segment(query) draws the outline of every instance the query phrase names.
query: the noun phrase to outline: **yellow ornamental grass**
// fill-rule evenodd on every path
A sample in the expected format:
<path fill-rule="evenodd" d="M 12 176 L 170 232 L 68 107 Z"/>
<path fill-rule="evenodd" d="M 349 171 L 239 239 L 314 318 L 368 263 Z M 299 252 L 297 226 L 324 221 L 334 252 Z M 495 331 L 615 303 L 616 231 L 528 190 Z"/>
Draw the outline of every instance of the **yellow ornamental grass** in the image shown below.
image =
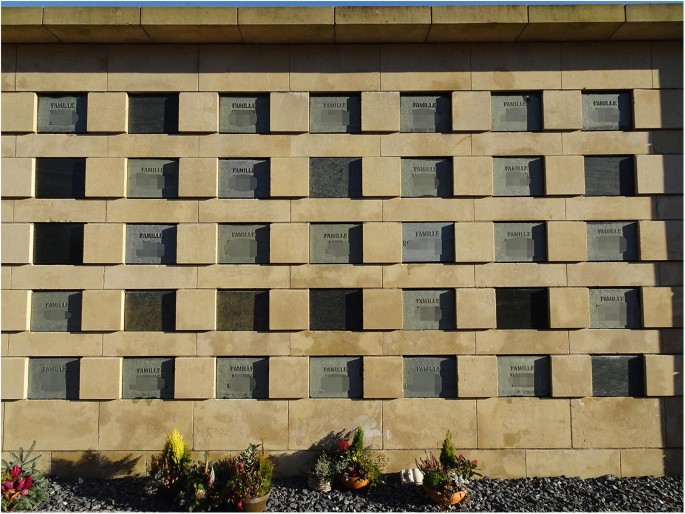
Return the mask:
<path fill-rule="evenodd" d="M 173 462 L 178 465 L 181 465 L 183 461 L 188 460 L 190 456 L 190 451 L 185 442 L 182 436 L 178 430 L 175 428 L 169 436 L 168 434 L 163 453 L 170 457 Z"/>

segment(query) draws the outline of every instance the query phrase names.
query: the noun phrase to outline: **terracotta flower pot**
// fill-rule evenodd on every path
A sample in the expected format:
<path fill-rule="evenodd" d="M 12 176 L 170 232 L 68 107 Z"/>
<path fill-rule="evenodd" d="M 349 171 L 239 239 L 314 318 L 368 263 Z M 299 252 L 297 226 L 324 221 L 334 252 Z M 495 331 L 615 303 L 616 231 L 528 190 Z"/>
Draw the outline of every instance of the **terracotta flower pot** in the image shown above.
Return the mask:
<path fill-rule="evenodd" d="M 449 498 L 445 498 L 437 493 L 436 491 L 425 486 L 421 486 L 430 500 L 437 504 L 450 505 L 454 505 L 460 502 L 465 498 L 467 494 L 465 490 L 459 491 L 452 493 Z"/>
<path fill-rule="evenodd" d="M 369 484 L 369 479 L 361 479 L 357 477 L 351 477 L 346 479 L 343 477 L 341 477 L 342 484 L 346 489 L 351 490 L 357 490 L 363 488 Z"/>
<path fill-rule="evenodd" d="M 248 499 L 243 499 L 243 510 L 247 512 L 263 512 L 265 508 L 267 502 L 270 496 L 270 491 L 264 495 L 260 497 Z"/>
<path fill-rule="evenodd" d="M 331 483 L 330 479 L 321 478 L 309 473 L 307 482 L 309 487 L 313 490 L 319 492 L 327 492 L 331 490 Z"/>

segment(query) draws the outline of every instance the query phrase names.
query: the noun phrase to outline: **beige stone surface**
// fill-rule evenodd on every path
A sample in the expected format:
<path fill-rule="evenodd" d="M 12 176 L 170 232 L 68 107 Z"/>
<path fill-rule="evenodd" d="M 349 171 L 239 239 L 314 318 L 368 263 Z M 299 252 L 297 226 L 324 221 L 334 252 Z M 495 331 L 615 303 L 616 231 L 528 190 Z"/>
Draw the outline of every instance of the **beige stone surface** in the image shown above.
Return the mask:
<path fill-rule="evenodd" d="M 2 266 L 0 269 L 0 280 L 2 289 L 11 289 L 11 275 L 12 267 L 8 266 Z"/>
<path fill-rule="evenodd" d="M 390 356 L 366 356 L 363 361 L 363 385 L 364 389 L 363 398 L 401 398 L 403 395 L 403 358 Z"/>
<path fill-rule="evenodd" d="M 492 123 L 491 106 L 491 96 L 489 91 L 452 91 L 452 131 L 478 132 L 491 130 Z"/>
<path fill-rule="evenodd" d="M 648 46 L 640 43 L 605 42 L 561 43 L 561 76 L 564 89 L 615 89 L 652 88 L 650 51 Z"/>
<path fill-rule="evenodd" d="M 0 167 L 1 178 L 1 194 L 3 198 L 28 198 L 34 196 L 35 176 L 35 160 L 30 158 L 2 158 L 2 163 Z"/>
<path fill-rule="evenodd" d="M 683 90 L 634 89 L 633 94 L 633 107 L 634 129 L 671 129 L 682 128 L 683 124 L 681 115 L 683 104 Z"/>
<path fill-rule="evenodd" d="M 174 399 L 210 399 L 215 397 L 216 381 L 216 362 L 215 358 L 209 357 L 176 357 L 174 367 Z"/>
<path fill-rule="evenodd" d="M 585 398 L 571 401 L 571 428 L 574 448 L 648 448 L 660 447 L 664 442 L 664 430 L 662 426 L 660 401 L 656 399 L 636 398 Z M 618 431 L 615 427 L 622 427 Z"/>
<path fill-rule="evenodd" d="M 107 136 L 89 136 L 90 138 L 101 137 L 106 140 L 107 156 L 112 157 L 124 157 L 135 156 L 141 158 L 161 158 L 192 157 L 205 156 L 199 153 L 199 147 L 200 141 L 206 142 L 207 138 L 202 138 L 198 135 L 140 134 L 116 134 Z M 212 157 L 215 155 L 207 155 Z"/>
<path fill-rule="evenodd" d="M 633 5 L 626 5 L 626 24 L 613 34 L 611 39 L 633 40 L 654 39 L 656 34 L 658 39 L 681 39 L 683 34 L 682 20 L 683 16 L 682 7 L 677 4 L 670 5 L 661 3 L 659 4 Z"/>
<path fill-rule="evenodd" d="M 252 158 L 256 155 L 263 157 L 287 157 L 290 153 L 290 144 L 291 136 L 275 134 L 271 135 L 257 134 L 210 134 L 199 137 L 199 151 L 189 156 L 212 157 L 225 157 L 227 147 L 231 147 L 231 156 L 235 158 L 242 157 Z M 190 140 L 198 136 L 185 136 Z M 178 138 L 181 136 L 173 136 Z"/>
<path fill-rule="evenodd" d="M 676 397 L 667 397 L 662 399 L 663 411 L 666 415 L 664 424 L 666 435 L 666 447 L 683 448 L 683 403 L 682 398 Z"/>
<path fill-rule="evenodd" d="M 621 27 L 625 20 L 624 8 L 620 5 L 530 5 L 529 10 L 529 23 L 518 40 L 527 41 L 604 40 L 609 38 Z"/>
<path fill-rule="evenodd" d="M 528 21 L 528 11 L 525 5 L 447 5 L 437 4 L 432 6 L 432 24 L 428 39 L 429 42 L 444 41 L 515 41 Z"/>
<path fill-rule="evenodd" d="M 290 214 L 292 221 L 305 222 L 313 221 L 320 222 L 352 222 L 381 221 L 383 214 L 383 202 L 378 199 L 369 199 L 327 198 L 306 198 L 290 201 Z"/>
<path fill-rule="evenodd" d="M 270 193 L 271 197 L 307 197 L 309 194 L 309 159 L 305 157 L 293 157 L 291 158 L 272 158 L 270 164 Z"/>
<path fill-rule="evenodd" d="M 361 93 L 361 130 L 364 132 L 399 132 L 400 128 L 400 96 L 398 92 L 373 92 L 365 91 Z"/>
<path fill-rule="evenodd" d="M 85 290 L 82 294 L 81 330 L 86 331 L 104 332 L 107 331 L 119 331 L 124 329 L 124 291 L 112 290 Z"/>
<path fill-rule="evenodd" d="M 623 132 L 615 131 L 578 131 L 561 134 L 564 155 L 602 155 L 625 154 L 648 154 L 651 150 L 651 140 L 650 133 L 646 131 Z"/>
<path fill-rule="evenodd" d="M 14 211 L 14 222 L 94 222 L 105 221 L 106 211 L 106 206 L 104 201 L 91 201 L 64 199 L 26 199 L 16 204 Z"/>
<path fill-rule="evenodd" d="M 382 223 L 372 222 L 363 224 L 363 259 L 364 263 L 397 263 L 401 262 L 402 256 L 402 235 L 400 223 L 384 222 Z"/>
<path fill-rule="evenodd" d="M 653 83 L 651 87 L 658 88 L 683 88 L 683 59 L 681 58 L 682 50 L 682 44 L 676 41 L 671 42 L 661 41 L 657 41 L 650 44 L 652 56 L 652 75 Z"/>
<path fill-rule="evenodd" d="M 50 92 L 61 91 L 107 91 L 108 78 L 107 74 L 108 56 L 108 48 L 104 45 L 36 45 L 17 45 L 16 64 L 16 91 Z"/>
<path fill-rule="evenodd" d="M 290 334 L 290 353 L 294 355 L 314 355 L 318 356 L 347 355 L 382 355 L 383 334 L 379 332 L 313 331 L 303 331 Z"/>
<path fill-rule="evenodd" d="M 533 198 L 494 197 L 473 199 L 474 211 L 474 220 L 479 221 L 508 221 L 514 219 L 522 221 L 564 220 L 565 206 L 565 200 L 560 198 Z"/>
<path fill-rule="evenodd" d="M 86 163 L 85 192 L 87 198 L 124 198 L 127 193 L 127 159 L 123 158 L 87 158 Z"/>
<path fill-rule="evenodd" d="M 464 454 L 470 459 L 477 460 L 479 472 L 488 477 L 497 478 L 519 478 L 526 475 L 526 450 L 491 450 L 470 449 Z M 386 456 L 389 461 L 384 471 L 398 473 L 404 469 L 416 467 L 417 450 L 383 450 L 382 454 Z M 440 449 L 432 445 L 436 443 L 430 443 L 431 448 L 426 448 L 437 455 Z"/>
<path fill-rule="evenodd" d="M 491 262 L 495 260 L 494 239 L 494 224 L 490 222 L 476 222 L 470 223 L 466 222 L 464 223 L 456 223 L 454 228 L 455 232 L 455 250 L 456 262 Z"/>
<path fill-rule="evenodd" d="M 87 111 L 87 132 L 122 133 L 128 132 L 128 96 L 126 92 L 110 93 L 106 93 L 92 92 L 88 94 Z"/>
<path fill-rule="evenodd" d="M 603 450 L 599 449 L 583 450 L 573 449 L 575 450 L 526 450 L 526 476 L 531 477 L 552 477 L 561 475 L 585 478 L 596 477 L 607 475 L 621 476 L 622 459 L 620 450 Z"/>
<path fill-rule="evenodd" d="M 644 355 L 645 373 L 645 390 L 647 396 L 682 396 L 683 392 L 683 362 L 682 355 Z"/>
<path fill-rule="evenodd" d="M 551 395 L 556 398 L 570 397 L 571 398 L 592 396 L 592 359 L 590 355 L 552 355 L 550 359 L 551 389 Z"/>
<path fill-rule="evenodd" d="M 204 331 L 216 329 L 216 291 L 209 289 L 184 289 L 176 291 L 176 320 L 175 329 L 181 331 Z"/>
<path fill-rule="evenodd" d="M 325 92 L 376 91 L 381 90 L 380 69 L 380 53 L 378 45 L 357 45 L 338 44 L 330 46 L 320 45 L 290 46 L 290 76 L 289 89 L 295 91 Z"/>
<path fill-rule="evenodd" d="M 257 199 L 223 199 L 210 199 L 199 202 L 199 222 L 221 222 L 225 223 L 240 222 L 250 222 L 254 223 L 290 221 L 290 202 L 286 200 L 270 200 L 266 201 Z"/>
<path fill-rule="evenodd" d="M 425 42 L 431 24 L 431 8 L 427 6 L 408 6 L 339 6 L 335 8 L 335 42 L 386 42 L 390 43 L 405 42 Z"/>
<path fill-rule="evenodd" d="M 250 444 L 263 438 L 263 443 L 266 450 L 287 448 L 288 438 L 288 407 L 293 403 L 281 400 L 258 401 L 249 399 L 245 400 L 227 400 L 210 400 L 194 402 L 193 420 L 194 438 L 194 447 L 213 450 L 242 451 Z"/>
<path fill-rule="evenodd" d="M 308 357 L 297 357 L 286 356 L 282 357 L 269 357 L 269 398 L 274 398 L 278 399 L 283 398 L 293 399 L 308 398 L 309 394 L 309 361 Z"/>
<path fill-rule="evenodd" d="M 86 267 L 80 266 L 56 265 L 27 265 L 13 268 L 12 277 L 12 289 L 31 289 L 35 290 L 42 289 L 64 290 L 77 289 L 103 289 L 103 266 L 90 266 Z"/>
<path fill-rule="evenodd" d="M 37 131 L 37 110 L 38 106 L 37 95 L 31 92 L 3 92 L 1 99 L 3 116 L 2 117 L 2 132 L 16 132 L 20 133 Z"/>
<path fill-rule="evenodd" d="M 122 390 L 122 359 L 115 357 L 85 357 L 80 360 L 80 374 L 79 397 L 82 400 L 117 400 L 121 398 Z"/>
<path fill-rule="evenodd" d="M 394 133 L 385 135 L 379 140 L 380 148 L 380 155 L 385 156 L 418 157 L 432 157 L 438 155 L 444 155 L 447 148 L 452 156 L 463 156 L 470 155 L 472 136 L 468 134 L 410 133 Z"/>
<path fill-rule="evenodd" d="M 17 450 L 21 447 L 27 449 L 36 440 L 36 451 L 58 449 L 63 451 L 74 450 L 94 450 L 98 448 L 98 412 L 99 406 L 98 402 L 51 400 L 23 400 L 4 403 L 3 429 L 4 435 L 3 446 L 4 450 Z M 139 420 L 138 416 L 131 416 L 131 420 Z"/>
<path fill-rule="evenodd" d="M 437 288 L 468 287 L 474 287 L 474 265 L 459 265 L 429 264 L 418 263 L 416 264 L 400 264 L 383 266 L 383 287 L 410 288 L 424 288 L 433 287 Z"/>
<path fill-rule="evenodd" d="M 551 288 L 548 290 L 549 298 L 550 329 L 559 329 L 588 328 L 590 315 L 589 302 L 589 296 L 587 288 L 563 287 L 565 288 Z"/>
<path fill-rule="evenodd" d="M 239 14 L 240 32 L 244 41 L 251 43 L 333 43 L 335 38 L 334 29 L 334 8 L 330 6 L 321 6 L 311 7 L 299 6 L 297 7 L 239 7 Z"/>
<path fill-rule="evenodd" d="M 397 197 L 401 196 L 401 159 L 398 157 L 363 157 L 362 162 L 362 193 L 364 197 Z"/>
<path fill-rule="evenodd" d="M 439 447 L 448 430 L 452 431 L 453 441 L 457 448 L 478 448 L 476 413 L 476 400 L 449 399 L 413 399 L 403 398 L 401 399 L 383 401 L 383 449 L 423 449 L 429 447 Z M 459 430 L 454 429 L 458 426 Z"/>
<path fill-rule="evenodd" d="M 11 223 L 3 223 L 2 228 L 2 243 L 1 247 L 2 253 L 2 264 L 30 264 L 33 260 L 33 225 L 28 223 L 19 224 Z"/>
<path fill-rule="evenodd" d="M 545 130 L 580 130 L 582 127 L 582 109 L 581 92 L 578 90 L 570 90 L 566 91 L 556 90 L 543 91 L 542 97 L 543 117 L 543 125 Z"/>
<path fill-rule="evenodd" d="M 2 38 L 3 46 L 6 41 L 21 42 L 56 42 L 57 38 L 46 28 L 42 24 L 42 7 L 29 7 L 20 9 L 3 7 L 2 10 Z"/>
<path fill-rule="evenodd" d="M 125 247 L 126 225 L 122 223 L 86 223 L 84 227 L 84 241 L 83 260 L 84 264 L 120 264 L 124 263 L 125 257 Z"/>
<path fill-rule="evenodd" d="M 62 478 L 74 479 L 85 478 L 105 479 L 122 478 L 133 476 L 140 477 L 146 476 L 146 452 L 88 451 L 71 451 L 67 452 L 53 451 L 51 455 L 51 473 Z"/>
<path fill-rule="evenodd" d="M 15 91 L 16 67 L 16 45 L 12 44 L 5 44 L 4 41 L 0 49 L 1 56 L 0 61 L 0 89 L 3 91 Z M 8 27 L 5 26 L 3 30 L 3 37 Z"/>
<path fill-rule="evenodd" d="M 14 221 L 14 212 L 15 200 L 0 200 L 1 210 L 2 210 L 1 215 L 2 222 L 10 222 Z"/>
<path fill-rule="evenodd" d="M 8 356 L 15 356 L 43 357 L 70 356 L 79 357 L 90 356 L 102 356 L 102 334 L 96 334 L 45 332 L 22 332 L 10 335 L 8 345 Z"/>
<path fill-rule="evenodd" d="M 385 91 L 443 91 L 466 90 L 471 89 L 471 74 L 470 70 L 471 62 L 469 45 L 394 44 L 380 46 L 380 90 Z"/>
<path fill-rule="evenodd" d="M 492 288 L 483 288 L 463 289 L 456 289 L 456 305 L 457 315 L 456 320 L 458 329 L 481 329 L 496 328 L 496 305 L 495 290 Z"/>
<path fill-rule="evenodd" d="M 195 288 L 197 284 L 197 269 L 192 267 L 165 265 L 131 265 L 106 266 L 104 276 L 104 289 L 172 289 Z"/>
<path fill-rule="evenodd" d="M 660 260 L 682 260 L 683 256 L 683 245 L 681 235 L 683 232 L 683 225 L 682 221 L 673 220 L 671 221 L 651 221 L 643 220 L 639 222 L 639 247 L 641 260 L 647 261 Z"/>
<path fill-rule="evenodd" d="M 303 399 L 289 402 L 288 421 L 289 421 L 288 450 L 300 450 L 309 449 L 321 442 L 330 432 L 349 431 L 361 426 L 365 432 L 365 445 L 380 449 L 382 442 L 382 402 L 378 401 L 353 400 L 348 399 Z"/>
<path fill-rule="evenodd" d="M 51 134 L 40 133 L 36 134 L 26 134 L 16 136 L 16 157 L 106 157 L 108 149 L 108 136 L 102 135 L 76 134 Z"/>
<path fill-rule="evenodd" d="M 567 285 L 566 265 L 558 264 L 532 263 L 488 263 L 475 267 L 475 287 L 550 287 Z"/>
<path fill-rule="evenodd" d="M 387 355 L 412 355 L 471 354 L 475 353 L 475 333 L 467 331 L 448 332 L 436 331 L 393 331 L 382 334 L 382 354 Z"/>
<path fill-rule="evenodd" d="M 475 354 L 502 354 L 523 355 L 546 354 L 569 354 L 569 342 L 568 333 L 564 331 L 511 330 L 489 330 L 476 333 Z"/>
<path fill-rule="evenodd" d="M 474 214 L 473 200 L 466 198 L 462 199 L 444 198 L 395 198 L 383 200 L 383 221 L 405 221 L 410 222 L 433 221 L 473 221 Z"/>
<path fill-rule="evenodd" d="M 677 194 L 683 192 L 683 155 L 638 155 L 635 160 L 636 166 L 636 189 L 638 194 Z"/>
<path fill-rule="evenodd" d="M 217 224 L 211 223 L 201 223 L 197 224 L 185 223 L 177 225 L 177 252 L 176 259 L 178 264 L 215 264 L 217 261 Z"/>
<path fill-rule="evenodd" d="M 309 263 L 309 224 L 305 223 L 272 223 L 270 226 L 270 262 L 274 264 L 291 263 L 296 264 Z"/>
<path fill-rule="evenodd" d="M 190 200 L 144 199 L 116 199 L 107 201 L 107 222 L 148 223 L 185 223 L 198 221 L 198 202 Z M 206 201 L 200 205 L 206 205 Z"/>
<path fill-rule="evenodd" d="M 565 199 L 566 207 L 566 219 L 571 220 L 600 220 L 604 221 L 615 220 L 623 220 L 630 219 L 634 220 L 651 219 L 654 217 L 653 210 L 653 200 L 647 197 L 579 197 Z"/>
<path fill-rule="evenodd" d="M 26 399 L 27 395 L 28 379 L 28 368 L 29 358 L 15 358 L 3 356 L 0 362 L 1 366 L 2 394 L 3 400 L 21 400 Z"/>
<path fill-rule="evenodd" d="M 583 354 L 592 353 L 603 354 L 658 353 L 660 349 L 660 342 L 659 331 L 653 330 L 621 330 L 592 329 L 569 332 L 570 354 Z"/>
<path fill-rule="evenodd" d="M 197 334 L 197 356 L 223 356 L 286 355 L 290 355 L 290 338 L 288 333 L 231 332 L 223 332 L 206 332 Z"/>
<path fill-rule="evenodd" d="M 308 92 L 270 92 L 270 131 L 275 132 L 298 133 L 305 133 L 309 131 L 309 96 Z"/>
<path fill-rule="evenodd" d="M 620 451 L 621 455 L 621 476 L 625 477 L 634 476 L 661 476 L 678 474 L 682 473 L 683 465 L 683 451 L 680 449 L 624 449 Z"/>
<path fill-rule="evenodd" d="M 108 91 L 144 92 L 173 91 L 198 91 L 198 47 L 193 45 L 109 45 L 108 50 L 107 83 Z"/>
<path fill-rule="evenodd" d="M 562 196 L 572 196 L 583 195 L 585 192 L 585 184 L 584 161 L 583 156 L 567 155 L 562 156 L 545 156 L 545 192 L 547 195 Z"/>
<path fill-rule="evenodd" d="M 642 309 L 643 327 L 648 328 L 671 327 L 682 327 L 683 323 L 683 292 L 682 287 L 675 287 L 671 288 L 663 287 L 642 287 Z"/>
<path fill-rule="evenodd" d="M 547 224 L 547 259 L 551 262 L 578 262 L 587 260 L 587 230 L 586 223 L 582 222 L 568 221 L 549 221 Z"/>
<path fill-rule="evenodd" d="M 498 381 L 497 356 L 482 356 L 460 355 L 457 358 L 457 376 L 458 382 L 457 393 L 460 398 L 485 398 L 496 397 L 498 394 Z"/>
<path fill-rule="evenodd" d="M 545 155 L 562 155 L 562 147 L 565 153 L 567 149 L 562 144 L 562 133 L 550 133 L 494 132 L 472 134 L 472 152 L 473 156 L 508 155 L 514 156 Z"/>
<path fill-rule="evenodd" d="M 216 133 L 219 129 L 219 95 L 215 92 L 179 92 L 179 101 L 178 129 L 181 133 L 185 132 L 198 133 Z"/>
<path fill-rule="evenodd" d="M 269 292 L 269 330 L 306 330 L 309 326 L 309 292 L 305 289 L 274 289 Z"/>
<path fill-rule="evenodd" d="M 217 197 L 218 189 L 218 159 L 214 158 L 181 158 L 179 161 L 179 173 L 178 196 L 181 198 L 213 198 Z"/>
<path fill-rule="evenodd" d="M 155 356 L 194 356 L 196 352 L 196 333 L 176 333 L 172 332 L 158 333 L 152 339 L 149 332 L 126 332 L 115 332 L 103 335 L 102 342 L 102 355 L 109 356 L 125 357 L 134 356 L 140 357 Z"/>
<path fill-rule="evenodd" d="M 493 161 L 491 157 L 453 157 L 453 179 L 454 196 L 491 196 L 493 192 Z"/>
<path fill-rule="evenodd" d="M 17 136 L 11 135 L 11 136 L 0 134 L 1 152 L 2 157 L 14 157 L 16 153 L 15 154 L 16 142 Z"/>
<path fill-rule="evenodd" d="M 241 289 L 260 288 L 287 288 L 291 286 L 289 267 L 285 266 L 235 265 L 224 264 L 199 267 L 197 271 L 197 284 L 193 283 L 185 287 Z M 298 287 L 294 283 L 292 287 Z"/>
<path fill-rule="evenodd" d="M 324 155 L 328 157 L 350 157 L 350 148 L 354 148 L 355 156 L 360 157 L 381 155 L 381 136 L 376 134 L 298 134 L 289 137 L 290 143 L 290 156 L 295 157 L 314 157 Z M 384 137 L 392 137 L 391 134 Z"/>
<path fill-rule="evenodd" d="M 491 43 L 474 45 L 472 49 L 471 61 L 472 89 L 477 90 L 520 90 L 561 89 L 561 73 L 559 61 L 560 47 L 559 43 L 525 43 L 513 45 Z"/>
<path fill-rule="evenodd" d="M 655 264 L 645 263 L 613 262 L 584 262 L 567 265 L 568 286 L 611 287 L 652 286 L 657 284 L 657 269 Z"/>
<path fill-rule="evenodd" d="M 42 21 L 43 25 L 63 43 L 105 43 L 114 40 L 125 42 L 139 42 L 148 41 L 149 37 L 140 26 L 140 9 L 135 7 L 96 7 L 85 9 L 75 9 L 71 7 L 44 7 Z"/>
<path fill-rule="evenodd" d="M 363 322 L 364 330 L 394 330 L 403 328 L 403 292 L 399 289 L 363 289 Z"/>
<path fill-rule="evenodd" d="M 289 91 L 289 49 L 285 45 L 276 47 L 268 45 L 201 45 L 199 49 L 199 91 L 246 92 L 244 91 L 266 92 Z M 234 73 L 235 70 L 249 70 L 249 73 Z M 297 91 L 305 91 L 309 88 L 292 88 Z"/>
<path fill-rule="evenodd" d="M 237 7 L 231 7 L 175 7 L 170 9 L 166 7 L 141 7 L 140 24 L 153 42 L 185 42 L 189 43 L 200 42 L 243 42 L 237 24 Z"/>

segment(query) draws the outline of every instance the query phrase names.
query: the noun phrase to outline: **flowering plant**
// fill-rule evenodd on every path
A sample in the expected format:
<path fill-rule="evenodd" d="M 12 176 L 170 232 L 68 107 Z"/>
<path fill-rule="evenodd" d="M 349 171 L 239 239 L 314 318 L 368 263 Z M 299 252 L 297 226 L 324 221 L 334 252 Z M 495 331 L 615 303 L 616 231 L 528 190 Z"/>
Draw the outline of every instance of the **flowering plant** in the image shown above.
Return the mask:
<path fill-rule="evenodd" d="M 190 468 L 191 458 L 190 450 L 185 443 L 183 437 L 176 428 L 167 437 L 161 455 L 153 455 L 147 471 L 150 478 L 147 487 L 149 492 L 173 498 L 177 496 L 183 489 Z"/>
<path fill-rule="evenodd" d="M 2 510 L 6 511 L 21 510 L 34 510 L 38 508 L 48 499 L 47 488 L 47 482 L 44 476 L 36 470 L 35 464 L 40 456 L 30 457 L 35 444 L 35 440 L 26 453 L 20 448 L 18 453 L 11 453 L 12 460 L 8 462 L 3 459 L 2 464 L 1 490 L 2 494 Z"/>
<path fill-rule="evenodd" d="M 332 471 L 336 474 L 344 481 L 354 478 L 361 480 L 368 480 L 371 488 L 383 482 L 382 471 L 386 463 L 386 459 L 382 454 L 372 458 L 369 447 L 364 447 L 364 431 L 362 427 L 358 427 L 354 432 L 351 442 L 348 440 L 349 434 L 337 441 L 334 448 L 330 449 L 326 452 L 329 456 L 332 464 Z"/>
<path fill-rule="evenodd" d="M 237 456 L 230 456 L 221 460 L 216 463 L 216 482 L 224 485 L 218 492 L 217 499 L 219 510 L 223 510 L 227 507 L 242 509 L 244 500 L 258 498 L 265 495 L 271 490 L 274 464 L 271 458 L 265 455 L 264 449 L 263 444 L 250 444 L 247 449 L 242 452 Z"/>

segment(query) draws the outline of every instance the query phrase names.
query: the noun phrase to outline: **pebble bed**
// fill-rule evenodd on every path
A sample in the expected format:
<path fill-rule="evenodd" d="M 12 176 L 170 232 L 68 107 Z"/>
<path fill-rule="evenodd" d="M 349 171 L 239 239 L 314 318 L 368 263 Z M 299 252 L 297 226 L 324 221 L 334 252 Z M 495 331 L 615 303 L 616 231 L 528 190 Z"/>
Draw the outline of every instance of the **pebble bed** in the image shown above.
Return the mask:
<path fill-rule="evenodd" d="M 569 478 L 565 477 L 514 479 L 510 480 L 486 478 L 472 482 L 471 493 L 463 502 L 449 510 L 454 511 L 539 512 L 568 512 L 572 511 L 597 512 L 683 512 L 683 477 L 662 477 L 619 478 L 609 475 L 591 479 Z M 398 473 L 386 476 L 386 485 L 380 486 L 370 493 L 333 490 L 328 493 L 317 493 L 307 488 L 303 478 L 276 479 L 266 510 L 272 512 L 433 512 L 442 510 L 428 501 L 420 488 L 400 485 Z M 87 511 L 172 512 L 176 510 L 173 504 L 145 494 L 143 478 L 130 478 L 103 480 L 63 479 L 50 478 L 50 502 L 40 510 L 82 512 Z"/>

